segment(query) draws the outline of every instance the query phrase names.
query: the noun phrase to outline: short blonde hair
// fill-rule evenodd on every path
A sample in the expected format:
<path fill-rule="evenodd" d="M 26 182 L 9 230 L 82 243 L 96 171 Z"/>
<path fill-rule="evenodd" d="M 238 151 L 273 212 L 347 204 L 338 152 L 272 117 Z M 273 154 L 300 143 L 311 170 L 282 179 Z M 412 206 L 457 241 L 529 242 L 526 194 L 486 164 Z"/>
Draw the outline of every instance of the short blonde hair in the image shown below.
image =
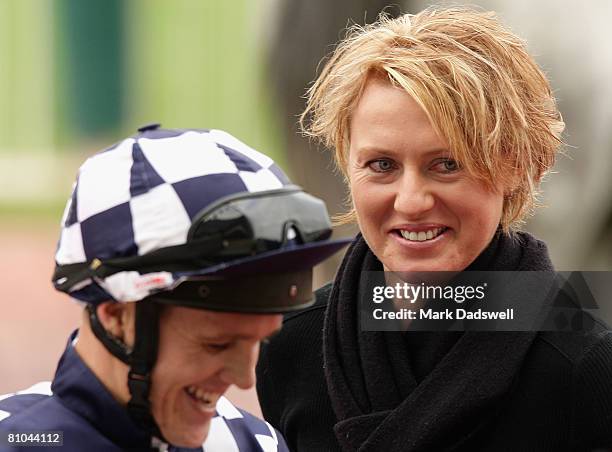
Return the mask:
<path fill-rule="evenodd" d="M 359 100 L 368 77 L 378 76 L 403 89 L 423 108 L 436 132 L 449 144 L 451 154 L 469 174 L 491 187 L 500 183 L 513 188 L 505 195 L 501 223 L 505 232 L 520 223 L 536 204 L 540 182 L 552 166 L 562 141 L 561 136 L 564 126 L 547 78 L 527 51 L 524 42 L 501 24 L 494 14 L 464 7 L 442 8 L 431 7 L 415 15 L 406 14 L 394 19 L 381 15 L 376 23 L 363 27 L 355 25 L 347 29 L 347 36 L 339 43 L 317 79 L 307 92 L 307 106 L 300 119 L 303 131 L 334 150 L 336 162 L 348 183 L 347 164 L 350 139 L 349 130 L 351 112 Z M 340 217 L 343 223 L 354 219 L 356 213 L 352 210 Z"/>

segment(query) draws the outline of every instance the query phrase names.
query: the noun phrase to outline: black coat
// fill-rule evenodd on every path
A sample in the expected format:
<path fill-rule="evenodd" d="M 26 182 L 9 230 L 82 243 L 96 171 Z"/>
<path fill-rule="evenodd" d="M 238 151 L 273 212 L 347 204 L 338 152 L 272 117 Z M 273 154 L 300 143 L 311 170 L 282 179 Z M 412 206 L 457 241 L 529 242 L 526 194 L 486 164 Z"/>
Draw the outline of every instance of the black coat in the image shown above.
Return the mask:
<path fill-rule="evenodd" d="M 328 284 L 317 291 L 315 305 L 301 312 L 287 315 L 281 332 L 263 348 L 257 370 L 257 388 L 264 417 L 284 434 L 290 449 L 300 451 L 355 450 L 455 451 L 548 451 L 612 449 L 612 334 L 605 325 L 597 323 L 590 331 L 582 333 L 543 332 L 533 335 L 519 365 L 514 369 L 501 397 L 496 398 L 493 407 L 485 403 L 488 395 L 485 381 L 482 390 L 469 388 L 461 402 L 445 403 L 445 393 L 453 396 L 454 375 L 439 371 L 444 357 L 458 356 L 458 344 L 465 344 L 468 350 L 498 333 L 390 333 L 395 341 L 399 336 L 405 346 L 393 351 L 397 356 L 408 351 L 411 370 L 417 385 L 412 394 L 417 404 L 392 411 L 379 411 L 371 406 L 365 415 L 338 420 L 338 394 L 329 395 L 330 369 L 325 373 L 323 355 L 323 328 L 332 286 Z M 473 364 L 473 375 L 495 375 L 496 369 L 480 367 L 491 363 Z M 505 251 L 490 253 L 496 261 L 509 257 Z M 536 253 L 547 253 L 541 242 L 530 241 L 538 248 Z M 510 351 L 513 344 L 495 338 Z"/>

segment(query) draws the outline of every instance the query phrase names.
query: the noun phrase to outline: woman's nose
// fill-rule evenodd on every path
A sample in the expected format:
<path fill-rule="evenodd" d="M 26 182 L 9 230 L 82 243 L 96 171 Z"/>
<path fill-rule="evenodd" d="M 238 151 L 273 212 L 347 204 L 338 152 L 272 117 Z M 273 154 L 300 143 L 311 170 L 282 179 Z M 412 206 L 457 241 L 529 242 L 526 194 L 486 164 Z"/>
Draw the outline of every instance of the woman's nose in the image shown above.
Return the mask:
<path fill-rule="evenodd" d="M 405 171 L 396 185 L 396 191 L 394 205 L 395 211 L 410 219 L 418 219 L 433 208 L 435 204 L 435 195 L 430 182 L 417 171 Z"/>

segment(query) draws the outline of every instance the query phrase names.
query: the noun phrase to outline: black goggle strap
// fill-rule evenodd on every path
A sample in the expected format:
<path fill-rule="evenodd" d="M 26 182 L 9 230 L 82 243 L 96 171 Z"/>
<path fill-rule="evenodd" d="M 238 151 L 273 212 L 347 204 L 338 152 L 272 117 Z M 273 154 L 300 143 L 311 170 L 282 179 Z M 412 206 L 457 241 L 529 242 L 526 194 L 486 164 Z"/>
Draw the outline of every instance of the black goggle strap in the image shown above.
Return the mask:
<path fill-rule="evenodd" d="M 130 415 L 135 422 L 153 435 L 163 440 L 163 438 L 151 412 L 151 404 L 149 398 L 151 386 L 151 376 L 157 357 L 159 337 L 159 306 L 150 300 L 136 303 L 135 330 L 135 339 L 128 378 L 128 386 L 131 397 L 127 405 L 127 409 Z"/>
<path fill-rule="evenodd" d="M 151 382 L 151 374 L 157 358 L 159 323 L 159 306 L 151 300 L 136 303 L 135 320 L 135 340 L 133 349 L 129 348 L 124 342 L 113 336 L 104 328 L 97 315 L 95 307 L 91 305 L 86 306 L 89 317 L 91 328 L 95 335 L 111 354 L 130 366 L 128 377 L 128 387 L 131 397 L 127 406 L 128 413 L 134 421 L 152 435 L 164 439 L 152 415 L 149 397 Z"/>
<path fill-rule="evenodd" d="M 142 274 L 157 271 L 167 271 L 171 272 L 186 271 L 209 266 L 215 264 L 217 260 L 223 260 L 234 256 L 239 257 L 257 252 L 257 241 L 251 240 L 222 240 L 217 237 L 211 237 L 206 239 L 196 240 L 185 244 L 159 249 L 145 255 L 110 259 L 103 262 L 98 259 L 89 262 L 61 265 L 57 265 L 52 279 L 56 289 L 65 292 L 69 292 L 80 283 L 89 279 L 99 278 L 103 279 L 121 271 L 138 271 Z M 215 255 L 215 262 L 210 259 L 211 255 Z"/>

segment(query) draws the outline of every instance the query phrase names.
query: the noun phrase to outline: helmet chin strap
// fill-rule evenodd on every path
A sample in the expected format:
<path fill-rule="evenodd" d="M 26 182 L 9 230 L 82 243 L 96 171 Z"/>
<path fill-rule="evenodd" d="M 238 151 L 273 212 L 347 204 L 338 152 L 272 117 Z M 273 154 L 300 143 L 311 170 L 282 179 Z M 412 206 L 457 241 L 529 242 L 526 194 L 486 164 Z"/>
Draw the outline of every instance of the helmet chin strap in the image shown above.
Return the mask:
<path fill-rule="evenodd" d="M 143 300 L 136 303 L 135 312 L 135 332 L 134 345 L 132 349 L 119 339 L 111 334 L 104 328 L 97 315 L 95 307 L 91 305 L 87 306 L 91 328 L 95 335 L 111 354 L 130 366 L 128 376 L 128 387 L 131 397 L 127 405 L 127 411 L 136 423 L 151 434 L 165 441 L 151 411 L 151 404 L 149 398 L 151 386 L 151 376 L 157 357 L 159 337 L 159 318 L 160 306 L 151 300 Z"/>

